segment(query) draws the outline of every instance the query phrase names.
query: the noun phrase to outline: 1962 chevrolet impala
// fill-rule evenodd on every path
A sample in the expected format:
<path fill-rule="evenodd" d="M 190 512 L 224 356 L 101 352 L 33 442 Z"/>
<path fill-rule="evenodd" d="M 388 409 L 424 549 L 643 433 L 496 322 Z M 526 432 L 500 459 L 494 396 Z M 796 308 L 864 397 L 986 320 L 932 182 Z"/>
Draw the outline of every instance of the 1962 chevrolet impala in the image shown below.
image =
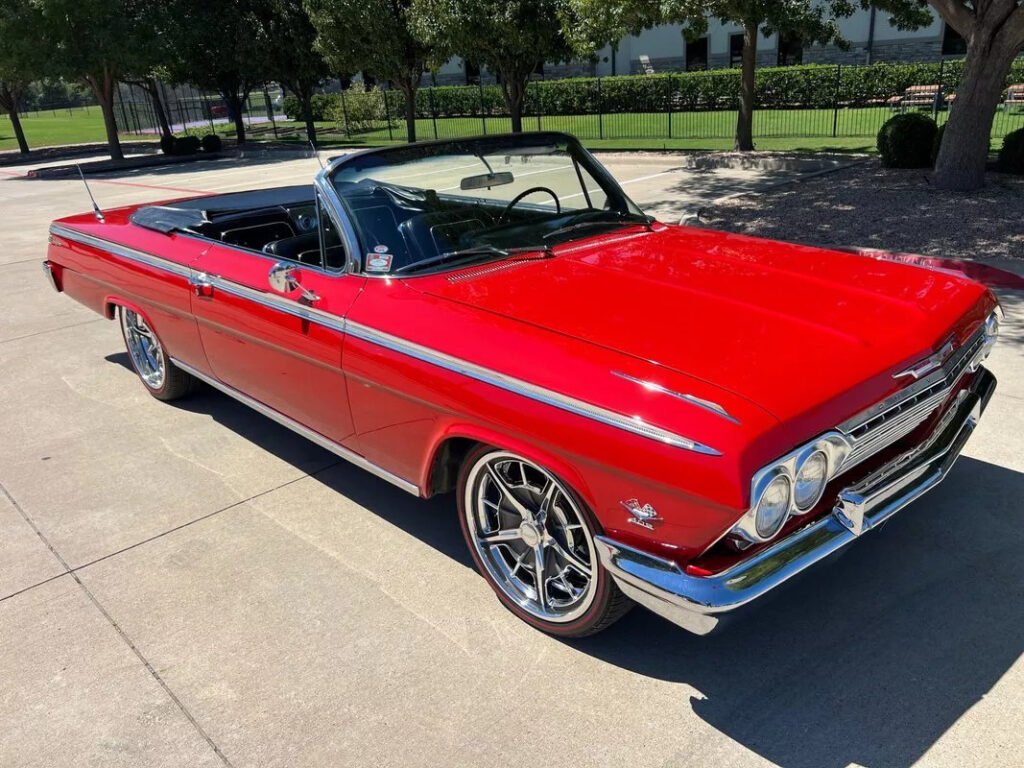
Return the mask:
<path fill-rule="evenodd" d="M 760 596 L 858 538 L 938 483 L 956 459 L 993 392 L 995 379 L 982 365 L 998 334 L 998 302 L 985 287 L 957 275 L 847 254 L 659 223 L 645 215 L 576 140 L 563 134 L 538 133 L 419 144 L 354 154 L 334 161 L 310 185 L 210 196 L 69 217 L 52 223 L 45 271 L 55 288 L 120 323 L 132 363 L 149 392 L 163 400 L 179 398 L 203 381 L 414 495 L 455 491 L 462 528 L 475 564 L 513 614 L 549 633 L 575 637 L 603 629 L 637 602 L 696 633 L 711 632 L 724 614 Z"/>

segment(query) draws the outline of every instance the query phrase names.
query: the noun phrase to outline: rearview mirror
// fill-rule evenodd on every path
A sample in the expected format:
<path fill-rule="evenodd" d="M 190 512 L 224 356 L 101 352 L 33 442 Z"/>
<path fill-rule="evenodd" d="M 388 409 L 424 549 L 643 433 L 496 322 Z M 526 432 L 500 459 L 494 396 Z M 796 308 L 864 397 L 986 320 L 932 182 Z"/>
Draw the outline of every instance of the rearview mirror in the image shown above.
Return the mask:
<path fill-rule="evenodd" d="M 504 185 L 513 183 L 514 179 L 512 172 L 499 172 L 497 173 L 489 173 L 476 175 L 462 178 L 460 185 L 460 190 L 472 190 Z"/>

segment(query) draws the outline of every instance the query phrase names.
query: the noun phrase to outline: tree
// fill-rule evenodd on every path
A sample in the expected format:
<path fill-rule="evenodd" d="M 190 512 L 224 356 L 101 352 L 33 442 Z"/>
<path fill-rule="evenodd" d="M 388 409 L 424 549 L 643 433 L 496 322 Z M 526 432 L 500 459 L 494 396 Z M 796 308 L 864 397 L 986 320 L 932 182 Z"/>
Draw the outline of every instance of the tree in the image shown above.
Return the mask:
<path fill-rule="evenodd" d="M 299 99 L 309 141 L 316 147 L 317 138 L 312 109 L 312 97 L 316 88 L 329 74 L 326 62 L 315 46 L 317 31 L 302 4 L 301 0 L 275 0 L 265 31 L 266 68 L 270 77 L 278 81 Z"/>
<path fill-rule="evenodd" d="M 390 82 L 403 93 L 408 141 L 416 141 L 415 98 L 423 71 L 432 60 L 432 49 L 412 25 L 411 10 L 414 0 L 305 0 L 306 7 L 318 32 L 316 45 L 334 72 L 368 70 L 377 77 Z"/>
<path fill-rule="evenodd" d="M 0 0 L 0 112 L 8 112 L 20 151 L 24 155 L 29 154 L 29 148 L 20 119 L 19 113 L 22 96 L 29 83 L 38 78 L 45 72 L 45 62 L 40 48 L 26 33 L 28 21 L 25 17 L 30 9 L 20 0 Z"/>
<path fill-rule="evenodd" d="M 514 132 L 522 132 L 522 112 L 529 78 L 544 61 L 561 61 L 571 59 L 575 53 L 563 31 L 563 22 L 571 13 L 569 0 L 416 0 L 416 27 L 446 60 L 452 54 L 485 67 L 497 74 Z M 595 5 L 600 6 L 602 0 L 593 0 Z M 590 37 L 581 36 L 589 43 Z"/>
<path fill-rule="evenodd" d="M 1024 46 L 1024 3 L 1017 0 L 926 0 L 944 21 L 967 41 L 967 50 L 963 73 L 949 117 L 935 166 L 935 183 L 941 188 L 964 191 L 982 187 L 989 152 L 992 123 L 1013 61 Z M 902 29 L 918 27 L 931 22 L 931 14 L 916 0 L 876 0 L 876 5 L 892 14 L 895 24 Z"/>
<path fill-rule="evenodd" d="M 141 27 L 137 22 L 140 7 L 146 0 L 29 0 L 24 4 L 23 27 L 17 33 L 46 53 L 48 74 L 80 80 L 91 89 L 101 109 L 110 155 L 113 160 L 123 159 L 114 112 L 114 101 L 117 82 L 125 73 L 142 69 L 146 49 L 140 38 Z"/>
<path fill-rule="evenodd" d="M 265 55 L 266 29 L 271 12 L 269 0 L 165 0 L 169 21 L 166 28 L 167 68 L 174 82 L 189 82 L 201 88 L 217 91 L 223 99 L 235 127 L 237 144 L 245 144 L 246 130 L 243 118 L 244 106 L 250 92 L 266 80 L 266 59 Z"/>
<path fill-rule="evenodd" d="M 572 0 L 574 14 L 605 35 L 612 31 L 622 34 L 635 33 L 637 29 L 665 23 L 682 23 L 687 39 L 695 39 L 706 33 L 709 16 L 739 25 L 743 30 L 741 78 L 734 148 L 740 151 L 753 150 L 753 117 L 756 101 L 756 55 L 759 30 L 766 36 L 777 32 L 796 35 L 804 44 L 834 42 L 844 49 L 848 45 L 839 33 L 837 19 L 851 16 L 855 9 L 854 0 Z M 872 0 L 860 0 L 866 5 Z M 916 0 L 898 0 L 912 3 Z M 577 40 L 575 48 L 581 47 Z"/>

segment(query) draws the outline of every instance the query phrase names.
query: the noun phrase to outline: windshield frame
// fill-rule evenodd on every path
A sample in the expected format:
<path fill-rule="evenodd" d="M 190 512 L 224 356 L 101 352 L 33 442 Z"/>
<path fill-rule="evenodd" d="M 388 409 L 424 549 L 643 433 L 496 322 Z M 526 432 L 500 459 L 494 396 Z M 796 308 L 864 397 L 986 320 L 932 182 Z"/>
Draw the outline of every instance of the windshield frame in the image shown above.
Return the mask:
<path fill-rule="evenodd" d="M 343 169 L 361 170 L 389 166 L 406 158 L 410 160 L 455 153 L 472 154 L 478 157 L 535 146 L 563 145 L 577 167 L 586 170 L 602 189 L 607 198 L 614 206 L 632 214 L 644 216 L 643 212 L 626 194 L 621 186 L 602 164 L 573 136 L 565 133 L 544 131 L 515 134 L 486 135 L 459 139 L 435 140 L 360 151 L 334 158 L 315 177 L 315 186 L 321 193 L 332 215 L 339 227 L 339 232 L 350 255 L 348 271 L 369 278 L 408 279 L 420 276 L 415 273 L 405 275 L 368 273 L 364 271 L 363 246 L 353 224 L 351 214 L 338 192 L 333 181 L 336 174 Z M 536 250 L 541 251 L 548 247 L 539 243 Z M 592 236 L 583 234 L 577 240 Z"/>

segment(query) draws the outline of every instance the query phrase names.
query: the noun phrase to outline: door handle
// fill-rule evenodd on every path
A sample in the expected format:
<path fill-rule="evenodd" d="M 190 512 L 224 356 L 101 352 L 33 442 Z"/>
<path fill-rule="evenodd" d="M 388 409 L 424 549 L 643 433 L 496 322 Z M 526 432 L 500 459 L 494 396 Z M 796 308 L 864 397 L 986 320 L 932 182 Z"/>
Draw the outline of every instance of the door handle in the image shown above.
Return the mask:
<path fill-rule="evenodd" d="M 195 296 L 202 298 L 212 298 L 214 293 L 214 286 L 209 276 L 205 273 L 200 273 L 189 278 L 189 283 Z"/>

